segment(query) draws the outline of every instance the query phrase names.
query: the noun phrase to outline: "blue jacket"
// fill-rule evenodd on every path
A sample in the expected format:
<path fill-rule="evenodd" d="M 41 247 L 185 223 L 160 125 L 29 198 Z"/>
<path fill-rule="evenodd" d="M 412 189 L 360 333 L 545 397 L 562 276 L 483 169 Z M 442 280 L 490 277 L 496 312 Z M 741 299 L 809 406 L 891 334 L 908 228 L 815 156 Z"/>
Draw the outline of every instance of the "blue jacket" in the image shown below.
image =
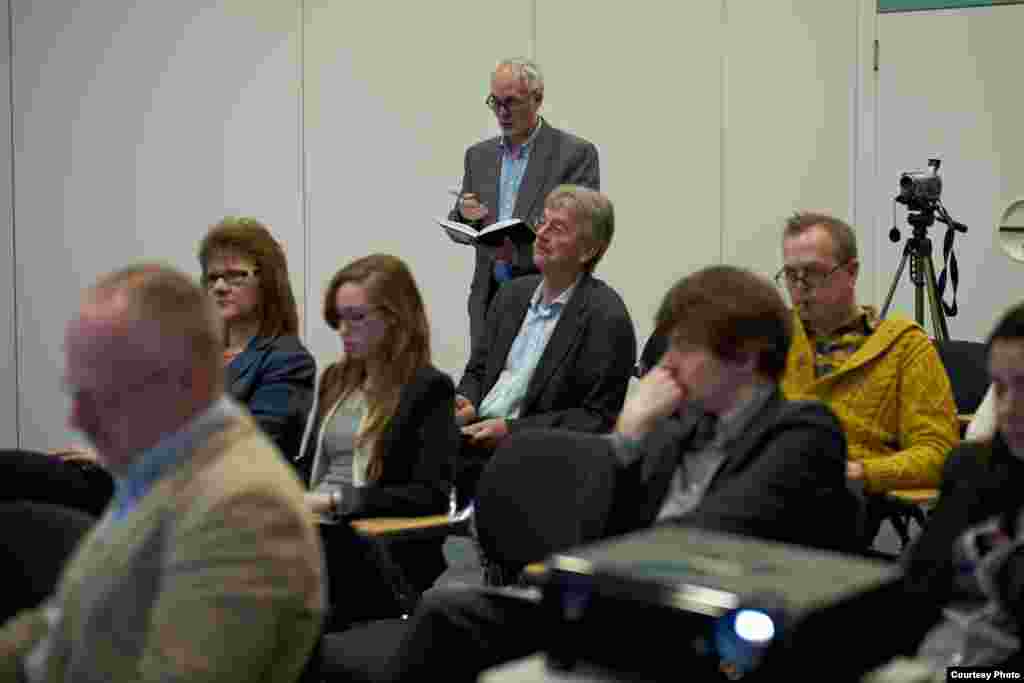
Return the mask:
<path fill-rule="evenodd" d="M 243 351 L 230 362 L 226 369 L 226 387 L 229 394 L 246 406 L 261 428 L 271 439 L 288 461 L 294 463 L 297 459 L 304 426 L 313 402 L 313 391 L 316 371 L 313 357 L 296 336 L 254 337 Z"/>

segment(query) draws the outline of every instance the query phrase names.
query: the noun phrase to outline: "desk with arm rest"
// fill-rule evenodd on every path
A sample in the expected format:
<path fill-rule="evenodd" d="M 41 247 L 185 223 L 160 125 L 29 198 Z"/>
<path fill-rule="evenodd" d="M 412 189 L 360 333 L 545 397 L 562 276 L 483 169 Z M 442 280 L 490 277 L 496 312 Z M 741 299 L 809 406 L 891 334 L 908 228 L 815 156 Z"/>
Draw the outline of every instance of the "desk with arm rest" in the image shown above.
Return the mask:
<path fill-rule="evenodd" d="M 957 417 L 959 425 L 961 439 L 963 439 L 969 426 L 976 416 L 972 413 L 958 413 Z"/>
<path fill-rule="evenodd" d="M 902 501 L 918 505 L 927 508 L 932 507 L 938 499 L 939 489 L 904 489 L 891 491 L 890 495 Z"/>
<path fill-rule="evenodd" d="M 464 535 L 468 533 L 469 522 L 468 518 L 454 517 L 448 514 L 440 514 L 416 517 L 384 517 L 357 519 L 350 522 L 351 526 L 361 534 L 384 540 L 416 538 L 427 539 L 451 534 Z"/>

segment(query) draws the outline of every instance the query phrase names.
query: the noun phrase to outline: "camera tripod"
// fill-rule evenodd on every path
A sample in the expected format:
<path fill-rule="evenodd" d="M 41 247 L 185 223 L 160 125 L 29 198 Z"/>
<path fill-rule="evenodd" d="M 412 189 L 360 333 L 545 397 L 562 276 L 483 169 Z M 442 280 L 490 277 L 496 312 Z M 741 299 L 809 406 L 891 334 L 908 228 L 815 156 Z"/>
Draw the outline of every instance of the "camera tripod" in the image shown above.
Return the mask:
<path fill-rule="evenodd" d="M 909 259 L 910 262 L 910 279 L 915 288 L 915 321 L 925 329 L 924 301 L 926 293 L 929 306 L 929 317 L 932 323 L 935 339 L 945 341 L 949 339 L 948 325 L 937 288 L 937 282 L 932 256 L 932 243 L 926 232 L 927 228 L 934 222 L 934 215 L 929 211 L 908 215 L 908 221 L 913 228 L 912 236 L 907 239 L 900 261 L 880 315 L 882 319 L 886 317 L 901 276 Z M 900 238 L 898 230 L 894 227 L 890 234 L 891 241 L 898 242 Z"/>

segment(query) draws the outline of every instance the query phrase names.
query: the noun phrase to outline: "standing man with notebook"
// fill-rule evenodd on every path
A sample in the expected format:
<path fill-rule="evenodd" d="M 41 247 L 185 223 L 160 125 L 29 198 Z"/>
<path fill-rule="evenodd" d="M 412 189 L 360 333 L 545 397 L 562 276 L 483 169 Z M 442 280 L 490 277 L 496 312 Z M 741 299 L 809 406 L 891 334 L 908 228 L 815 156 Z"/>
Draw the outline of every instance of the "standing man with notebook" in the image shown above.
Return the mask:
<path fill-rule="evenodd" d="M 486 104 L 495 113 L 502 135 L 472 145 L 466 152 L 461 195 L 448 218 L 480 229 L 500 220 L 520 218 L 532 225 L 543 214 L 544 197 L 559 184 L 573 184 L 600 190 L 598 151 L 592 143 L 549 125 L 539 114 L 544 95 L 543 77 L 538 66 L 528 59 L 502 59 L 493 72 Z M 516 244 L 507 239 L 499 248 L 476 246 L 476 263 L 468 301 L 471 342 L 474 346 L 483 335 L 485 315 L 490 302 L 502 282 L 524 275 L 537 273 L 530 243 Z"/>

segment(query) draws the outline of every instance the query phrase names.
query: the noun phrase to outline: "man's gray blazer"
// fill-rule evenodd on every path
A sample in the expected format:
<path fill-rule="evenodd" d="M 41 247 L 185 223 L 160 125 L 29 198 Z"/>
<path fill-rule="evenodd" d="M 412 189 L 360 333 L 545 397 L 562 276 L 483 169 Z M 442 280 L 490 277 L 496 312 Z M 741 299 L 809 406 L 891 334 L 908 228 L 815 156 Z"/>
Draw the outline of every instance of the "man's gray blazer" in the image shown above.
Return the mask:
<path fill-rule="evenodd" d="M 529 221 L 543 216 L 544 200 L 548 193 L 560 184 L 576 184 L 596 190 L 600 189 L 599 159 L 596 147 L 588 141 L 553 127 L 543 121 L 531 149 L 528 165 L 518 193 L 513 216 Z M 495 220 L 497 215 L 502 153 L 499 136 L 472 145 L 466 152 L 462 193 L 474 193 L 492 212 L 475 227 L 484 227 Z M 468 300 L 472 349 L 483 337 L 487 308 L 498 286 L 493 276 L 495 253 L 492 247 L 477 246 L 476 263 Z M 513 277 L 537 273 L 533 260 L 532 244 L 517 245 L 516 259 L 513 265 Z M 450 219 L 464 222 L 456 207 L 451 212 Z"/>

